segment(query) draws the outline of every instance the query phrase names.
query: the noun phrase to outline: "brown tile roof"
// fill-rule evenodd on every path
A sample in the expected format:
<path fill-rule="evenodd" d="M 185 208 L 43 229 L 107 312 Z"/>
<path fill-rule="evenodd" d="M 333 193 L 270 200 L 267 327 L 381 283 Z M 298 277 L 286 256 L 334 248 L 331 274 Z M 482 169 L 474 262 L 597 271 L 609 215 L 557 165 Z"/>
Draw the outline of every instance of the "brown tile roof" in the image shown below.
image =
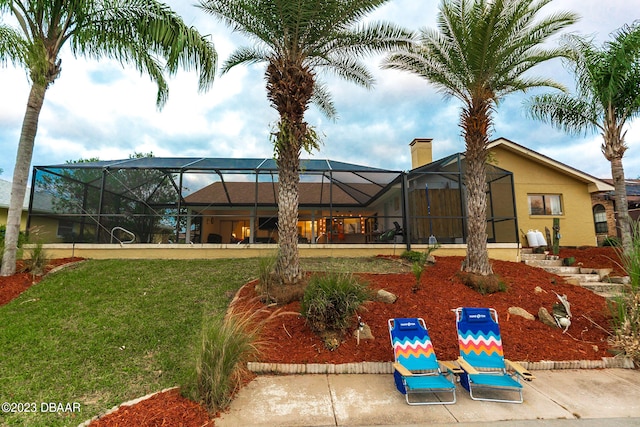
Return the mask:
<path fill-rule="evenodd" d="M 300 182 L 299 187 L 299 205 L 329 205 L 331 200 L 334 205 L 365 205 L 382 189 L 379 185 L 371 184 L 342 184 L 334 183 L 332 190 L 330 183 L 310 183 Z M 208 205 L 255 205 L 256 183 L 250 182 L 230 182 L 224 183 L 216 182 L 193 193 L 185 198 L 187 204 Z M 278 183 L 264 182 L 258 184 L 258 198 L 257 203 L 261 205 L 276 205 Z"/>

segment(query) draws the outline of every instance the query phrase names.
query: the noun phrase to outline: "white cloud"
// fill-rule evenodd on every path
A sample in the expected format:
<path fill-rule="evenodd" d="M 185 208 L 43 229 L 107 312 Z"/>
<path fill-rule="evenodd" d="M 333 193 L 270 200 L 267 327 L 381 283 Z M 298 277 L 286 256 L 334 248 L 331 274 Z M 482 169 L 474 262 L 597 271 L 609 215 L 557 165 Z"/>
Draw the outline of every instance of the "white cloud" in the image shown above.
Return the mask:
<path fill-rule="evenodd" d="M 277 117 L 266 99 L 264 87 L 264 65 L 237 67 L 217 79 L 209 93 L 198 93 L 196 72 L 180 72 L 169 80 L 169 101 L 163 110 L 158 111 L 155 104 L 156 90 L 154 83 L 131 68 L 110 60 L 92 61 L 74 58 L 65 51 L 62 75 L 47 93 L 40 120 L 33 164 L 51 164 L 79 158 L 98 157 L 102 159 L 123 158 L 134 152 L 152 152 L 159 156 L 272 157 L 273 148 L 269 140 L 270 127 Z M 427 82 L 408 73 L 379 69 L 380 56 L 366 60 L 377 81 L 376 87 L 369 91 L 331 76 L 323 77 L 334 97 L 339 117 L 336 122 L 326 119 L 314 107 L 307 116 L 309 123 L 326 136 L 324 146 L 314 156 L 385 168 L 406 170 L 410 168 L 409 143 L 415 137 L 434 137 L 434 159 L 465 150 L 459 127 L 460 103 L 454 99 L 446 99 Z M 505 137 L 586 172 L 601 177 L 610 175 L 609 166 L 600 151 L 599 135 L 582 138 L 571 137 L 544 124 L 530 120 L 522 113 L 521 98 L 511 97 L 498 107 L 495 117 L 495 137 Z M 24 73 L 9 66 L 0 70 L 0 148 L 5 155 L 0 161 L 0 168 L 4 169 L 3 178 L 10 180 L 22 119 L 30 87 Z M 598 40 L 606 40 L 610 33 L 636 17 L 638 8 L 633 2 L 588 0 L 565 0 L 550 3 L 543 11 L 547 13 L 560 9 L 576 10 L 584 17 L 573 29 L 585 34 L 597 34 Z M 238 46 L 251 46 L 252 41 L 230 30 L 211 16 L 182 0 L 167 0 L 168 4 L 184 17 L 186 24 L 195 26 L 204 34 L 210 34 L 222 64 Z M 375 12 L 370 19 L 394 22 L 412 29 L 435 26 L 438 1 L 393 0 Z M 640 177 L 640 126 L 637 119 L 629 128 L 627 142 L 629 146 L 624 162 L 628 178 Z M 569 83 L 571 79 L 558 63 L 540 68 L 540 73 Z"/>

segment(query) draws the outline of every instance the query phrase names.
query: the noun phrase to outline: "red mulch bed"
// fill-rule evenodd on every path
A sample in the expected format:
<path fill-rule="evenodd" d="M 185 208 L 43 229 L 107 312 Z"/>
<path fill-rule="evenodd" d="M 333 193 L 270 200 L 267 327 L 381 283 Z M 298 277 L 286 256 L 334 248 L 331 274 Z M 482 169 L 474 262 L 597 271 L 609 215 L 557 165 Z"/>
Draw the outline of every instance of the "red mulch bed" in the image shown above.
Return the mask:
<path fill-rule="evenodd" d="M 508 286 L 508 291 L 484 296 L 463 285 L 457 277 L 462 257 L 437 257 L 437 263 L 425 270 L 417 293 L 410 291 L 416 281 L 412 274 L 360 274 L 374 290 L 382 288 L 397 295 L 398 299 L 393 305 L 370 301 L 359 314 L 371 329 L 375 339 L 358 341 L 348 336 L 335 351 L 327 350 L 320 339 L 307 328 L 299 314 L 299 303 L 295 302 L 282 307 L 265 309 L 264 317 L 279 310 L 266 324 L 263 330 L 263 338 L 268 344 L 263 351 L 260 361 L 288 363 L 341 363 L 367 361 L 391 361 L 393 356 L 388 340 L 387 319 L 394 317 L 423 317 L 429 329 L 438 358 L 442 360 L 456 359 L 458 354 L 454 315 L 450 310 L 460 306 L 482 306 L 493 307 L 498 311 L 505 353 L 511 360 L 526 361 L 553 360 L 594 360 L 611 355 L 608 350 L 607 333 L 600 328 L 609 329 L 609 317 L 605 299 L 583 288 L 565 284 L 560 277 L 523 264 L 498 261 L 493 261 L 494 271 L 501 276 Z M 92 423 L 90 427 L 139 426 L 158 426 L 163 425 L 197 427 L 214 425 L 214 421 L 199 404 L 183 398 L 176 389 L 161 393 L 132 406 L 126 406 Z M 541 306 L 550 311 L 557 298 L 555 293 L 567 295 L 573 315 L 572 324 L 567 334 L 536 321 L 529 321 L 507 313 L 509 306 L 520 306 L 536 316 Z M 623 275 L 616 252 L 611 248 L 589 248 L 585 249 L 562 249 L 560 255 L 564 257 L 572 256 L 584 267 L 614 269 L 613 275 Z M 0 305 L 7 303 L 41 278 L 27 273 L 22 273 L 9 277 L 0 277 Z M 257 303 L 253 285 L 249 284 L 239 291 L 236 310 L 254 310 L 265 307 Z M 52 266 L 77 260 L 66 259 L 52 261 Z M 542 292 L 535 292 L 536 287 L 542 288 Z"/>

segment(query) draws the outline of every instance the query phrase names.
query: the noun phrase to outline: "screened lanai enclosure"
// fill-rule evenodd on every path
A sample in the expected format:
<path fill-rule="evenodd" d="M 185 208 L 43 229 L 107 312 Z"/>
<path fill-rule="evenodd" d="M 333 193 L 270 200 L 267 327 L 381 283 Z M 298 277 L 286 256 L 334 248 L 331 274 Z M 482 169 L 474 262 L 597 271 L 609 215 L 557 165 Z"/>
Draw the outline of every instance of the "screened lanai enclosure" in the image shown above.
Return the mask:
<path fill-rule="evenodd" d="M 275 159 L 201 158 L 167 158 L 144 157 L 110 161 L 83 162 L 34 167 L 33 171 L 28 223 L 28 230 L 44 243 L 209 243 L 234 244 L 276 243 L 278 238 L 277 213 L 278 172 Z M 465 243 L 466 237 L 464 191 L 464 158 L 457 155 L 408 172 L 387 170 L 328 160 L 301 160 L 298 234 L 300 243 L 318 244 L 427 243 L 434 239 L 442 243 Z M 487 165 L 489 204 L 487 219 L 489 239 L 496 242 L 516 242 L 518 238 L 511 173 Z"/>

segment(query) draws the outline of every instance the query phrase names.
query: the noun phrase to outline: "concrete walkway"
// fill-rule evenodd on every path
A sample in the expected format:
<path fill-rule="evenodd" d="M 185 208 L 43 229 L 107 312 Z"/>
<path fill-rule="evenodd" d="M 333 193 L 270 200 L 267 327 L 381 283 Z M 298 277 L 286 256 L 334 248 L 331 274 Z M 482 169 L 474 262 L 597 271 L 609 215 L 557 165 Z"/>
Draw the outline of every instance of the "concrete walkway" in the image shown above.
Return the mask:
<path fill-rule="evenodd" d="M 535 380 L 524 384 L 524 403 L 518 404 L 472 401 L 467 391 L 457 384 L 457 403 L 450 405 L 409 406 L 395 387 L 392 374 L 261 375 L 241 390 L 228 411 L 215 420 L 216 427 L 245 426 L 417 426 L 508 426 L 597 427 L 640 426 L 640 371 L 631 369 L 584 369 L 580 370 L 534 370 Z"/>

